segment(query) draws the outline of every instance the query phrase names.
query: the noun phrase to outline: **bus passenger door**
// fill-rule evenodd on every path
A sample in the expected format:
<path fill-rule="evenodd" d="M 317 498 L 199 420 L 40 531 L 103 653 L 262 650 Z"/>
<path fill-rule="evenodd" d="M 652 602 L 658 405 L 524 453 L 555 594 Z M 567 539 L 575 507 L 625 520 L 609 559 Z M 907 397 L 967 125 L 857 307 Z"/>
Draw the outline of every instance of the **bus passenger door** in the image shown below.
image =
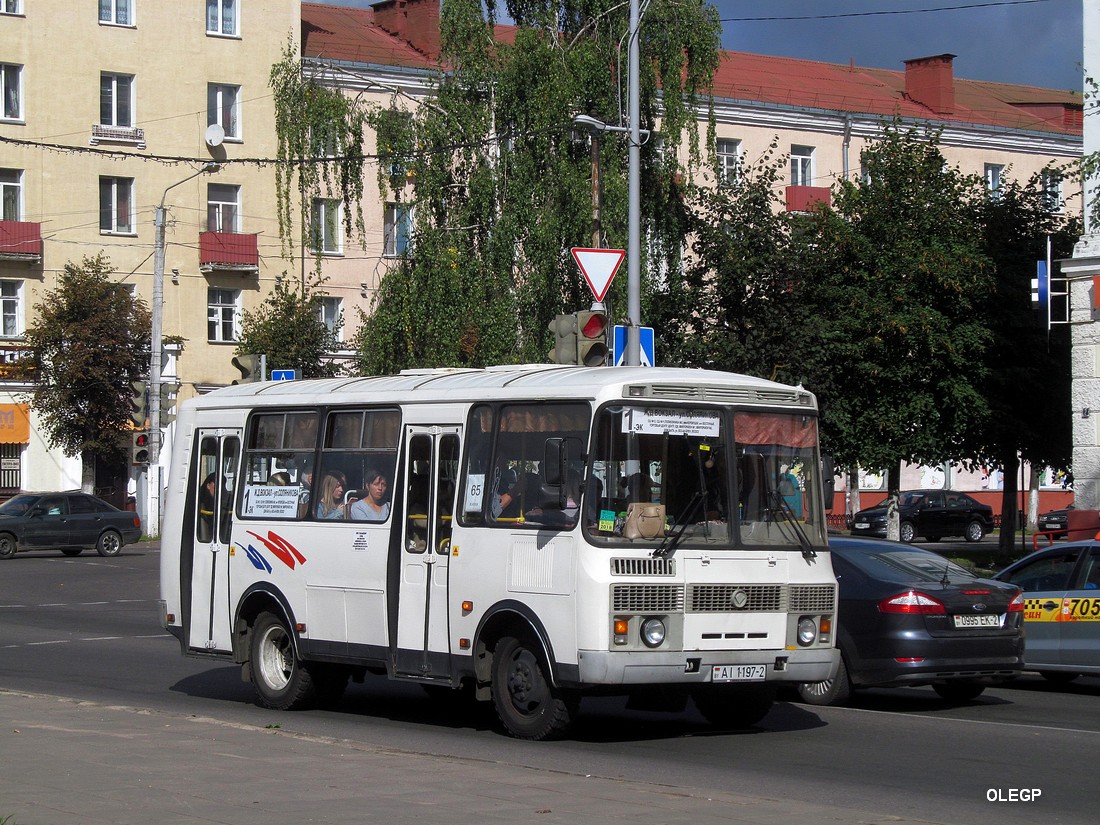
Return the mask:
<path fill-rule="evenodd" d="M 405 430 L 403 475 L 400 568 L 396 663 L 397 673 L 435 679 L 450 676 L 448 626 L 448 567 L 460 443 L 458 427 L 410 426 Z"/>
<path fill-rule="evenodd" d="M 232 608 L 229 603 L 229 552 L 236 483 L 239 476 L 240 430 L 201 430 L 197 433 L 198 457 L 190 483 L 191 487 L 193 523 L 188 525 L 194 536 L 191 581 L 189 648 L 213 651 L 229 651 L 231 647 Z"/>

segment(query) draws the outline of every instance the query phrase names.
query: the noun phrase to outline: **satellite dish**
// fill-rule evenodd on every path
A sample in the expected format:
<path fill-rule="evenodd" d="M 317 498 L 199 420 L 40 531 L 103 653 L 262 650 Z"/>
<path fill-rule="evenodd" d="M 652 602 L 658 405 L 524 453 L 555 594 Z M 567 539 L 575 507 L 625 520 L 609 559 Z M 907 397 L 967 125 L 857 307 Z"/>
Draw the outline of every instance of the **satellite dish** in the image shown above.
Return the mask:
<path fill-rule="evenodd" d="M 208 126 L 205 135 L 205 141 L 209 148 L 214 148 L 221 145 L 225 137 L 225 131 L 221 125 L 215 123 Z"/>

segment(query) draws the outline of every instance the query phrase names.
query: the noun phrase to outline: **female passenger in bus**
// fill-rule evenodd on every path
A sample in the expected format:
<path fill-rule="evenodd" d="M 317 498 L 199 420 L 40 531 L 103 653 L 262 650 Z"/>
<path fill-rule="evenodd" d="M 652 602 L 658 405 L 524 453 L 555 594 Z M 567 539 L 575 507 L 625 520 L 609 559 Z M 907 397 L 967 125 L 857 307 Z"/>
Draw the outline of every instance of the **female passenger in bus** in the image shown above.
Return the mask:
<path fill-rule="evenodd" d="M 322 481 L 316 512 L 317 518 L 325 520 L 337 520 L 346 518 L 343 504 L 344 490 L 346 483 L 343 474 L 337 471 L 331 471 L 326 473 Z"/>
<path fill-rule="evenodd" d="M 388 483 L 385 476 L 379 471 L 375 469 L 369 469 L 365 475 L 366 489 L 366 497 L 354 501 L 350 507 L 350 519 L 360 521 L 385 521 L 388 517 L 390 510 L 390 503 L 385 500 L 388 488 Z"/>

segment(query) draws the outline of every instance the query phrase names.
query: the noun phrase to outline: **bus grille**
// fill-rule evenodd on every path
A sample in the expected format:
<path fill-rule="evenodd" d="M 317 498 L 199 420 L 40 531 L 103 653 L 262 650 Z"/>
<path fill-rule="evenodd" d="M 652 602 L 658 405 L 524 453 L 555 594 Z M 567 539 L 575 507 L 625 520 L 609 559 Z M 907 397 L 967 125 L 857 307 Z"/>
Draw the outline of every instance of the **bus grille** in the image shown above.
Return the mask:
<path fill-rule="evenodd" d="M 831 585 L 790 585 L 790 612 L 831 612 L 835 610 L 836 598 L 836 589 Z"/>
<path fill-rule="evenodd" d="M 617 612 L 683 612 L 683 587 L 679 585 L 631 585 L 621 584 L 612 586 L 612 611 Z"/>
<path fill-rule="evenodd" d="M 651 558 L 611 558 L 611 575 L 616 576 L 674 576 L 676 571 L 676 559 L 664 558 Z"/>
<path fill-rule="evenodd" d="M 690 587 L 689 604 L 688 612 L 709 612 L 754 611 L 775 612 L 783 610 L 783 587 L 779 585 L 697 584 Z M 744 598 L 744 604 L 738 608 L 737 603 Z"/>

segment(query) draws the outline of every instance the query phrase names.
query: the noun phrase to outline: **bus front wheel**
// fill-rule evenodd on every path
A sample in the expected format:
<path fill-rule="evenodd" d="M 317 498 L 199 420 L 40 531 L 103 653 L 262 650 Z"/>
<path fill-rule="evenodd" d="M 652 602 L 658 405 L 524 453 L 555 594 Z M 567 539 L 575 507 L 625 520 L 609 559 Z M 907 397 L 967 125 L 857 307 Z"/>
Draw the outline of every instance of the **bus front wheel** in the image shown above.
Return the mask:
<path fill-rule="evenodd" d="M 498 717 L 508 733 L 517 738 L 529 740 L 542 740 L 560 737 L 569 729 L 577 708 L 576 701 L 552 686 L 548 677 L 548 670 L 536 645 L 514 637 L 505 637 L 496 645 L 492 666 L 492 698 Z"/>
<path fill-rule="evenodd" d="M 295 650 L 292 636 L 283 620 L 270 613 L 263 613 L 258 617 L 252 632 L 250 649 L 251 657 L 251 678 L 262 704 L 270 708 L 280 710 L 294 710 L 309 706 L 315 698 L 315 685 L 309 672 L 298 658 Z"/>

